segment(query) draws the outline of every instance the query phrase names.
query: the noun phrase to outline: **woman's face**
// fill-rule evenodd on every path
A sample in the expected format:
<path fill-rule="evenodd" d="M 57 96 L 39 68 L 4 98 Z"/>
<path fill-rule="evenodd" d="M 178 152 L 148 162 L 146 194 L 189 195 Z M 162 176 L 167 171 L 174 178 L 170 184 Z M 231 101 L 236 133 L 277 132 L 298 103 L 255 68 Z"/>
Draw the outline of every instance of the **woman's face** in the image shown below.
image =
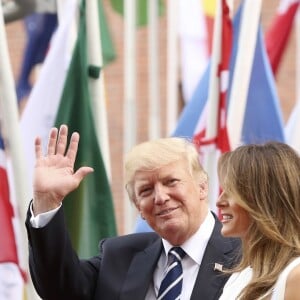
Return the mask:
<path fill-rule="evenodd" d="M 217 203 L 217 207 L 219 208 L 220 219 L 223 225 L 221 232 L 223 236 L 230 237 L 235 237 L 244 238 L 249 228 L 252 221 L 248 212 L 237 203 L 234 196 L 227 194 L 226 191 L 223 191 L 218 199 Z"/>

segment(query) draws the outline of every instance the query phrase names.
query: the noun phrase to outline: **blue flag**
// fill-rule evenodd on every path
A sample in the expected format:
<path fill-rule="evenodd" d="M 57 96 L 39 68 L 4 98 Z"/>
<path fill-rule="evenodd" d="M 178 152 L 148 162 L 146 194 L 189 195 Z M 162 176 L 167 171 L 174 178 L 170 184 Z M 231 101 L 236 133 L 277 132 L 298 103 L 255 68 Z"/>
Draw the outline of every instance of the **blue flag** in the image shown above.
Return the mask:
<path fill-rule="evenodd" d="M 282 114 L 280 109 L 279 100 L 276 89 L 274 78 L 267 55 L 263 39 L 262 31 L 260 27 L 257 36 L 257 42 L 250 81 L 241 139 L 242 143 L 260 143 L 269 140 L 274 140 L 283 142 L 285 140 L 284 135 Z M 209 63 L 207 69 L 200 80 L 198 85 L 192 98 L 184 108 L 181 114 L 176 128 L 173 134 L 175 136 L 182 136 L 192 138 L 194 134 L 197 123 L 203 111 L 208 96 L 209 74 L 210 65 Z M 237 51 L 239 32 L 241 11 L 243 7 L 242 5 L 234 17 L 233 26 L 233 47 L 230 68 L 230 74 L 228 95 L 230 96 L 230 92 Z"/>
<path fill-rule="evenodd" d="M 282 116 L 274 78 L 267 55 L 265 47 L 261 28 L 259 28 L 257 36 L 257 42 L 254 57 L 251 77 L 250 78 L 249 89 L 243 125 L 241 141 L 244 143 L 261 143 L 270 140 L 285 142 Z M 193 138 L 199 120 L 203 112 L 208 96 L 210 65 L 209 63 L 206 70 L 199 82 L 191 99 L 184 108 L 179 118 L 176 129 L 172 135 L 190 138 Z M 237 52 L 241 11 L 244 6 L 240 6 L 240 8 L 236 14 L 233 23 L 233 46 L 230 67 L 230 74 L 228 94 L 230 97 L 230 91 Z M 148 224 L 139 217 L 136 225 L 135 232 L 143 232 L 151 230 Z"/>
<path fill-rule="evenodd" d="M 210 62 L 207 67 L 195 90 L 191 100 L 186 104 L 179 118 L 177 126 L 172 136 L 180 136 L 189 138 L 193 137 L 196 126 L 205 106 L 208 96 L 208 92 L 210 72 Z"/>
<path fill-rule="evenodd" d="M 241 139 L 241 142 L 246 144 L 251 143 L 262 143 L 270 140 L 274 140 L 284 142 L 284 130 L 282 114 L 281 110 L 274 77 L 267 54 L 263 38 L 262 30 L 260 25 L 257 35 L 257 40 L 249 86 Z M 240 21 L 241 9 L 239 9 L 235 17 L 234 24 L 234 39 L 232 56 L 231 61 L 231 70 L 234 70 L 237 53 L 238 49 L 237 49 L 240 26 L 239 27 Z M 230 78 L 229 86 L 231 86 L 232 80 L 232 75 Z M 229 90 L 229 100 L 230 98 L 230 88 Z M 234 72 L 230 72 L 231 76 Z"/>
<path fill-rule="evenodd" d="M 22 64 L 16 88 L 18 101 L 21 101 L 24 97 L 28 96 L 30 92 L 32 87 L 30 81 L 30 77 L 32 69 L 38 64 L 43 62 L 46 55 L 51 37 L 57 26 L 58 21 L 57 19 L 57 15 L 52 13 L 34 13 L 24 18 L 25 26 L 27 37 L 27 41 L 24 52 Z"/>

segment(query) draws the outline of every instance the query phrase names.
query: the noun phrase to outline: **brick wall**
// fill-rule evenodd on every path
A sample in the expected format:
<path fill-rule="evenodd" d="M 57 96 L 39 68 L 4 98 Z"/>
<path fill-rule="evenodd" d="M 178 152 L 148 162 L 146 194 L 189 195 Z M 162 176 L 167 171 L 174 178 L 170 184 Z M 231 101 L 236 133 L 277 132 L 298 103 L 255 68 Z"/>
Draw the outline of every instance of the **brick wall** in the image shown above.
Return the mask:
<path fill-rule="evenodd" d="M 106 90 L 108 102 L 108 114 L 110 141 L 112 176 L 112 188 L 114 199 L 115 209 L 119 233 L 124 233 L 125 210 L 123 198 L 124 192 L 122 176 L 123 172 L 122 164 L 123 150 L 123 142 L 122 138 L 126 125 L 123 124 L 123 115 L 124 81 L 123 75 L 124 65 L 124 53 L 123 18 L 112 10 L 109 0 L 103 0 L 106 14 L 113 40 L 117 54 L 117 59 L 105 68 L 105 76 Z M 146 140 L 148 136 L 147 130 L 148 130 L 147 116 L 148 110 L 148 86 L 147 82 L 148 78 L 147 56 L 148 51 L 147 46 L 147 27 L 137 29 L 137 52 L 136 56 L 137 70 L 137 143 Z M 285 121 L 291 110 L 295 100 L 295 32 L 293 31 L 288 48 L 286 51 L 279 69 L 277 79 L 277 85 L 284 117 Z M 163 137 L 167 134 L 165 126 L 166 114 L 165 106 L 166 96 L 166 30 L 167 26 L 166 17 L 164 16 L 159 19 L 159 34 L 160 56 L 159 60 L 160 72 L 159 72 L 161 111 L 162 129 L 161 133 Z M 16 21 L 6 26 L 8 39 L 9 49 L 14 75 L 17 76 L 22 56 L 25 40 L 23 25 L 21 21 Z M 263 1 L 262 10 L 262 21 L 264 28 L 268 26 L 277 6 L 279 1 Z M 238 1 L 234 1 L 236 6 Z"/>

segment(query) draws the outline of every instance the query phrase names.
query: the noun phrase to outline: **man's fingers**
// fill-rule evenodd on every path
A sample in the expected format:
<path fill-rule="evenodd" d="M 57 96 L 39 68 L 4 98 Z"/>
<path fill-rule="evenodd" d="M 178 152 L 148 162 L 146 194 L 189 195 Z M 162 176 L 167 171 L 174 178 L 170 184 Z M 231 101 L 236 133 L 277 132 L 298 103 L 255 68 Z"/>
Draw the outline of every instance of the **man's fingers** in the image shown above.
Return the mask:
<path fill-rule="evenodd" d="M 93 172 L 94 170 L 93 168 L 89 167 L 83 167 L 79 168 L 74 174 L 74 177 L 78 180 L 78 184 L 80 183 L 85 176 Z"/>
<path fill-rule="evenodd" d="M 76 157 L 78 148 L 79 140 L 79 134 L 76 132 L 74 132 L 71 137 L 70 142 L 66 155 L 70 160 L 73 165 L 75 162 Z"/>
<path fill-rule="evenodd" d="M 35 153 L 36 159 L 37 159 L 43 156 L 42 149 L 41 138 L 39 137 L 38 136 L 35 140 Z"/>
<path fill-rule="evenodd" d="M 66 150 L 67 144 L 68 127 L 65 125 L 61 125 L 59 130 L 56 147 L 56 154 L 59 154 L 64 155 Z"/>
<path fill-rule="evenodd" d="M 54 155 L 56 151 L 56 145 L 57 141 L 58 129 L 56 128 L 52 128 L 50 131 L 48 143 L 47 152 L 48 155 Z"/>

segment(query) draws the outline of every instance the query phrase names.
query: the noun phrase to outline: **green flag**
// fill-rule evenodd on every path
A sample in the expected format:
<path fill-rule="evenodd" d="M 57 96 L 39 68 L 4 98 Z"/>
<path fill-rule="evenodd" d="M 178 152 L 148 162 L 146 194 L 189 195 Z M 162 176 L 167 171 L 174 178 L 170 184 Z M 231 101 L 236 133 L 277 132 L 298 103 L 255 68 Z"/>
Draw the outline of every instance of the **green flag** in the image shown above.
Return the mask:
<path fill-rule="evenodd" d="M 85 11 L 85 2 L 82 3 L 80 15 L 80 25 L 78 33 L 78 37 L 69 68 L 55 124 L 59 126 L 64 123 L 68 125 L 70 132 L 77 131 L 80 135 L 80 140 L 77 158 L 75 164 L 75 169 L 84 165 L 94 167 L 94 172 L 86 177 L 81 183 L 78 189 L 69 195 L 64 201 L 64 208 L 68 227 L 74 247 L 80 256 L 85 258 L 97 254 L 98 250 L 98 242 L 102 238 L 116 235 L 116 229 L 111 191 L 103 163 L 94 125 L 88 81 L 89 79 L 89 69 L 87 55 L 87 47 Z"/>
<path fill-rule="evenodd" d="M 98 5 L 99 11 L 98 9 L 99 17 L 100 29 L 101 41 L 101 45 L 103 57 L 103 62 L 104 66 L 115 59 L 116 55 L 114 47 L 109 30 L 104 12 L 103 6 L 101 0 L 98 1 Z"/>

